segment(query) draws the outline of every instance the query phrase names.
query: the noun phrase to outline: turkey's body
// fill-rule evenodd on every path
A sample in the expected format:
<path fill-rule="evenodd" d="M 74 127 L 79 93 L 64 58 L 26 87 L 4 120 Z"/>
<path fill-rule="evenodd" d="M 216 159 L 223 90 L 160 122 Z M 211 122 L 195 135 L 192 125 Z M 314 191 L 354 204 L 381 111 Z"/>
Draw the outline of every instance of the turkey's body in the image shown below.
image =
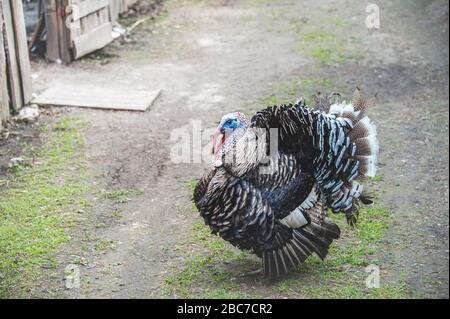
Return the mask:
<path fill-rule="evenodd" d="M 194 194 L 194 201 L 202 216 L 213 232 L 240 249 L 250 250 L 263 259 L 264 275 L 274 278 L 288 271 L 304 261 L 314 252 L 324 259 L 333 239 L 339 238 L 340 229 L 326 218 L 326 211 L 328 207 L 337 212 L 344 212 L 350 222 L 354 221 L 356 202 L 363 188 L 353 180 L 359 176 L 373 174 L 374 155 L 377 147 L 373 144 L 374 132 L 363 113 L 364 109 L 351 109 L 347 106 L 333 107 L 342 114 L 329 114 L 308 109 L 302 104 L 292 105 L 265 109 L 254 116 L 244 138 L 240 139 L 242 146 L 248 138 L 261 142 L 263 138 L 258 133 L 274 128 L 279 130 L 278 152 L 271 156 L 268 165 L 262 162 L 262 153 L 251 152 L 236 162 L 218 165 L 205 174 L 197 185 Z M 232 150 L 238 154 L 242 151 L 238 141 Z M 261 169 L 271 167 L 270 172 Z M 269 141 L 266 135 L 264 141 Z"/>

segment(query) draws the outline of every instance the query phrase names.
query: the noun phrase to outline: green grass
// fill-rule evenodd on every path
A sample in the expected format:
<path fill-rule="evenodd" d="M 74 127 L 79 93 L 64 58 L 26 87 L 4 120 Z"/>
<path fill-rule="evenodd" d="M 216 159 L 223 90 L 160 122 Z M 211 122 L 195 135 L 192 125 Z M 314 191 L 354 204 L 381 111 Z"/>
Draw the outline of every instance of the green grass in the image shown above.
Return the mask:
<path fill-rule="evenodd" d="M 111 216 L 117 218 L 121 218 L 123 217 L 123 213 L 119 210 L 117 209 L 113 209 L 111 213 Z"/>
<path fill-rule="evenodd" d="M 348 23 L 348 21 L 344 19 L 340 18 L 336 18 L 332 20 L 332 22 L 335 26 L 340 27 L 346 26 Z"/>
<path fill-rule="evenodd" d="M 295 102 L 295 98 L 293 96 L 291 97 L 285 97 L 277 95 L 272 94 L 264 97 L 259 98 L 257 101 L 258 106 L 264 107 L 269 106 L 280 105 L 284 104 L 293 103 Z"/>
<path fill-rule="evenodd" d="M 239 251 L 217 236 L 211 234 L 209 228 L 204 225 L 202 221 L 198 221 L 193 224 L 189 239 L 177 247 L 177 251 L 182 255 L 185 261 L 182 267 L 173 269 L 171 274 L 165 278 L 162 288 L 167 295 L 185 298 L 247 298 L 270 297 L 309 298 L 405 298 L 411 295 L 403 281 L 385 283 L 381 274 L 381 288 L 371 289 L 366 288 L 365 281 L 366 276 L 365 267 L 371 264 L 378 265 L 377 254 L 384 246 L 382 240 L 385 232 L 388 228 L 388 221 L 391 214 L 388 210 L 378 207 L 371 207 L 361 209 L 356 230 L 346 224 L 345 218 L 342 214 L 329 216 L 340 226 L 342 233 L 342 238 L 331 245 L 327 258 L 323 261 L 316 256 L 312 256 L 293 273 L 273 284 L 261 282 L 248 282 L 239 275 L 255 269 L 260 266 L 258 259 L 251 257 L 248 253 Z M 188 187 L 193 186 L 188 182 Z"/>
<path fill-rule="evenodd" d="M 94 247 L 95 251 L 100 252 L 100 251 L 104 251 L 108 249 L 114 248 L 115 244 L 114 240 L 103 238 L 97 238 L 95 242 Z"/>
<path fill-rule="evenodd" d="M 348 60 L 356 57 L 346 37 L 342 37 L 339 35 L 344 33 L 343 31 L 339 32 L 346 24 L 345 20 L 338 18 L 336 19 L 326 19 L 321 25 L 321 29 L 314 29 L 302 27 L 300 28 L 293 28 L 294 35 L 297 39 L 297 43 L 294 49 L 297 52 L 312 57 L 317 63 L 317 67 L 330 66 L 338 66 L 344 63 Z"/>
<path fill-rule="evenodd" d="M 380 278 L 380 288 L 368 289 L 365 285 L 365 279 L 368 274 L 365 271 L 365 267 L 372 264 L 382 267 L 376 258 L 385 245 L 381 242 L 388 227 L 388 221 L 391 214 L 388 210 L 378 207 L 362 208 L 356 229 L 352 230 L 339 215 L 330 216 L 339 224 L 342 231 L 342 238 L 330 247 L 330 251 L 326 259 L 322 261 L 316 256 L 309 258 L 305 264 L 298 269 L 304 276 L 304 284 L 300 283 L 293 280 L 280 286 L 282 290 L 297 290 L 301 294 L 313 298 L 395 298 L 407 298 L 410 294 L 402 279 L 397 282 L 384 282 L 383 271 Z"/>
<path fill-rule="evenodd" d="M 359 285 L 355 284 L 355 282 L 349 282 L 345 283 L 342 283 L 338 285 L 331 285 L 323 286 L 325 285 L 309 286 L 305 287 L 302 291 L 310 297 L 314 298 L 333 299 L 405 299 L 408 294 L 406 286 L 402 283 L 395 285 L 387 284 L 379 287 L 381 288 L 367 289 L 363 288 Z"/>
<path fill-rule="evenodd" d="M 261 107 L 294 103 L 302 96 L 305 100 L 307 105 L 312 105 L 312 95 L 318 92 L 332 92 L 336 85 L 329 79 L 300 79 L 298 80 L 293 80 L 284 82 L 276 89 L 276 93 L 259 98 L 256 103 L 259 108 Z"/>
<path fill-rule="evenodd" d="M 322 64 L 327 65 L 338 65 L 344 63 L 348 58 L 346 50 L 342 47 L 336 46 L 321 46 L 312 49 L 311 54 L 317 60 Z"/>
<path fill-rule="evenodd" d="M 145 193 L 143 191 L 135 190 L 121 190 L 117 191 L 109 191 L 102 193 L 103 197 L 112 201 L 117 204 L 127 203 L 132 199 L 130 198 L 137 196 L 142 195 Z"/>
<path fill-rule="evenodd" d="M 29 287 L 29 284 L 39 276 L 41 265 L 54 265 L 52 255 L 60 245 L 70 240 L 67 229 L 76 219 L 77 211 L 87 206 L 85 201 L 80 198 L 89 188 L 87 183 L 83 183 L 83 177 L 84 171 L 81 154 L 78 150 L 83 144 L 83 135 L 80 129 L 89 126 L 85 121 L 66 116 L 45 129 L 48 138 L 41 149 L 36 155 L 35 165 L 22 167 L 9 182 L 7 187 L 0 195 L 0 298 L 22 296 Z"/>
<path fill-rule="evenodd" d="M 164 279 L 163 290 L 166 294 L 184 298 L 251 298 L 255 295 L 240 291 L 240 287 L 230 279 L 234 276 L 223 266 L 230 262 L 241 264 L 247 256 L 247 254 L 239 251 L 230 246 L 229 244 L 216 236 L 211 235 L 210 230 L 201 222 L 197 222 L 193 224 L 190 240 L 177 247 L 177 251 L 185 251 L 186 262 L 182 269 L 176 271 Z M 192 246 L 202 245 L 202 252 L 192 250 Z M 203 282 L 204 289 L 198 284 Z"/>
<path fill-rule="evenodd" d="M 190 192 L 194 192 L 195 188 L 195 187 L 197 183 L 196 179 L 192 179 L 188 181 L 187 180 L 186 185 L 187 187 Z"/>
<path fill-rule="evenodd" d="M 333 40 L 337 37 L 334 34 L 326 31 L 320 30 L 322 31 L 314 31 L 306 33 L 303 36 L 303 41 L 306 41 L 304 42 L 309 43 L 319 41 L 328 41 Z"/>
<path fill-rule="evenodd" d="M 383 175 L 381 174 L 377 174 L 377 175 L 371 178 L 370 177 L 370 181 L 374 182 L 378 182 L 383 181 Z"/>

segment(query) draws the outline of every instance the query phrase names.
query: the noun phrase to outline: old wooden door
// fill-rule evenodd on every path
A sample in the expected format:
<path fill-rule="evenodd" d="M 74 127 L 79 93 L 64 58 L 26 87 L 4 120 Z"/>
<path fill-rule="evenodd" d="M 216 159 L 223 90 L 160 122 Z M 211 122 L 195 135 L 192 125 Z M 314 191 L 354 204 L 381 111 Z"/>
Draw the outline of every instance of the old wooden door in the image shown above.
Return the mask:
<path fill-rule="evenodd" d="M 109 10 L 109 0 L 46 0 L 46 6 L 45 10 L 46 14 L 47 38 L 47 56 L 50 60 L 55 61 L 59 59 L 63 62 L 68 63 L 103 47 L 112 41 L 112 25 Z"/>
<path fill-rule="evenodd" d="M 69 28 L 71 44 L 74 60 L 103 47 L 112 41 L 112 25 L 109 10 L 109 0 L 70 0 L 68 12 L 70 13 Z"/>

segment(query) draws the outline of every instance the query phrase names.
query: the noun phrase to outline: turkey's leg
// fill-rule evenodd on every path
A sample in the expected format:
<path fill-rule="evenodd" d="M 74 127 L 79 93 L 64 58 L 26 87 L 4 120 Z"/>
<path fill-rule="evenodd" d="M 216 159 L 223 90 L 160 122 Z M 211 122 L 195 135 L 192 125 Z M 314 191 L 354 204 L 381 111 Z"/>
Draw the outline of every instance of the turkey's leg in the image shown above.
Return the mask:
<path fill-rule="evenodd" d="M 255 270 L 242 274 L 242 277 L 251 277 L 259 275 L 262 275 L 263 274 L 263 270 L 264 269 L 260 268 Z"/>

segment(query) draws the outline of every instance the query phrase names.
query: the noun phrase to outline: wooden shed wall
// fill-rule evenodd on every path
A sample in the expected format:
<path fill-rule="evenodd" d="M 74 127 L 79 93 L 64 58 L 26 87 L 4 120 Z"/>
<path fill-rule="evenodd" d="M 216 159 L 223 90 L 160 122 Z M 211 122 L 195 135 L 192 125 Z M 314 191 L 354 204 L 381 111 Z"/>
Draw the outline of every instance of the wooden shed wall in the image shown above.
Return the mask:
<path fill-rule="evenodd" d="M 125 12 L 138 0 L 45 0 L 46 7 L 47 45 L 47 58 L 52 61 L 60 60 L 63 62 L 68 63 L 83 56 L 101 48 L 112 42 L 112 30 L 114 22 L 118 19 L 120 14 Z"/>
<path fill-rule="evenodd" d="M 21 1 L 13 0 L 0 0 L 0 99 L 0 128 L 2 128 L 3 123 L 8 119 L 12 110 L 17 110 L 30 101 L 32 97 L 32 93 L 30 67 L 23 9 Z"/>

